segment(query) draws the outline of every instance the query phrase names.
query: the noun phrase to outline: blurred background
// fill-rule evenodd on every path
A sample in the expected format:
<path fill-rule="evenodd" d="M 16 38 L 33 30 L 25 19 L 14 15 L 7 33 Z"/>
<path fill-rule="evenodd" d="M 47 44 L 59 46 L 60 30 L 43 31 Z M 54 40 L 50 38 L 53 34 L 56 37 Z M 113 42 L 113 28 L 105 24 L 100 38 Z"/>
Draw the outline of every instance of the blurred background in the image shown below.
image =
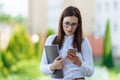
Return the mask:
<path fill-rule="evenodd" d="M 88 38 L 91 44 L 92 48 L 95 67 L 95 71 L 92 77 L 88 78 L 85 79 L 88 80 L 119 80 L 120 78 L 120 22 L 119 24 L 120 18 L 120 0 L 0 0 L 0 80 L 50 80 L 50 78 L 48 75 L 42 74 L 39 68 L 40 64 L 41 54 L 42 56 L 43 45 L 46 39 L 49 35 L 56 34 L 57 32 L 58 24 L 60 16 L 64 8 L 71 5 L 78 7 L 80 9 L 83 21 L 83 28 L 84 36 Z"/>

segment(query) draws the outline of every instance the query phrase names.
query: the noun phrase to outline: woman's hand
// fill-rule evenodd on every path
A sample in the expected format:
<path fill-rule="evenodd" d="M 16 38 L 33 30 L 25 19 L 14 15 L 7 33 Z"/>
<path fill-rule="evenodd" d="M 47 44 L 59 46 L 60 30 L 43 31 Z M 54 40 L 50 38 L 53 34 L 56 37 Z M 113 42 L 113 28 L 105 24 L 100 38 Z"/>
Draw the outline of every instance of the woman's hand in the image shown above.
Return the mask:
<path fill-rule="evenodd" d="M 64 66 L 64 62 L 61 56 L 58 56 L 50 66 L 50 69 L 54 71 L 54 70 L 58 69 L 62 69 Z"/>
<path fill-rule="evenodd" d="M 81 66 L 82 62 L 79 58 L 80 57 L 76 56 L 77 55 L 73 53 L 69 53 L 68 55 L 67 53 L 66 59 L 70 61 L 72 63 L 76 65 Z"/>

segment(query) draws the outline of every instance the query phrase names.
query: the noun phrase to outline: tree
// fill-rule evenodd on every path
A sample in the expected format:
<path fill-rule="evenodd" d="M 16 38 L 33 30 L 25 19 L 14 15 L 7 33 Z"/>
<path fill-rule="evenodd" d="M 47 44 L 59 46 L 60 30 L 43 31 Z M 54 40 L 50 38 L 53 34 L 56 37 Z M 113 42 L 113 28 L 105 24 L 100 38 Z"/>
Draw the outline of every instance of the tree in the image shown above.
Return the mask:
<path fill-rule="evenodd" d="M 108 20 L 106 25 L 106 29 L 105 33 L 104 42 L 103 55 L 103 59 L 102 64 L 109 68 L 110 68 L 114 67 L 114 64 L 112 56 L 112 46 L 110 32 L 110 21 Z"/>

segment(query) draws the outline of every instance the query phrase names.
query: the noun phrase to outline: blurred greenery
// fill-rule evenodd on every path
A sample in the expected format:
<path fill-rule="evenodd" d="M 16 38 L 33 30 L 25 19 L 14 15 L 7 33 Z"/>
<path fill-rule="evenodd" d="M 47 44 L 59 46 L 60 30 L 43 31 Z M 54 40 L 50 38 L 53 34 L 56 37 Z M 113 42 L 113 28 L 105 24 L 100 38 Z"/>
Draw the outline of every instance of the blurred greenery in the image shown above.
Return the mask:
<path fill-rule="evenodd" d="M 34 50 L 32 45 L 30 41 L 30 37 L 28 33 L 25 31 L 25 27 L 21 25 L 22 26 L 16 25 L 16 28 L 15 26 L 14 31 L 11 37 L 10 41 L 6 50 L 6 52 L 10 51 L 12 53 L 16 60 L 18 60 L 27 59 L 25 58 L 29 59 L 33 57 L 34 57 Z"/>
<path fill-rule="evenodd" d="M 95 66 L 95 70 L 94 75 L 90 78 L 87 80 L 119 80 L 120 78 L 120 66 L 116 66 L 116 65 L 112 68 L 108 68 L 105 66 L 101 66 L 102 60 L 99 61 L 95 60 L 94 62 Z M 97 77 L 101 76 L 101 78 L 100 79 Z"/>
<path fill-rule="evenodd" d="M 20 15 L 13 17 L 12 16 L 8 14 L 0 13 L 0 23 L 5 23 L 9 24 L 7 23 L 11 24 L 20 23 L 21 24 L 25 24 L 26 19 Z"/>
<path fill-rule="evenodd" d="M 112 54 L 112 45 L 111 41 L 110 28 L 110 21 L 108 19 L 106 26 L 106 28 L 104 40 L 104 44 L 103 48 L 104 46 L 103 51 L 103 60 L 102 64 L 107 67 L 109 68 L 113 68 L 114 66 L 114 64 Z"/>
<path fill-rule="evenodd" d="M 22 17 L 24 16 L 19 15 L 14 17 L 9 14 L 7 14 L 3 12 L 2 13 L 2 9 L 4 5 L 1 3 L 0 4 L 0 23 L 13 24 L 17 23 L 21 24 L 25 24 L 26 22 L 26 18 Z"/>
<path fill-rule="evenodd" d="M 48 80 L 51 78 L 49 77 L 48 76 L 41 73 L 39 68 L 40 64 L 38 63 L 40 63 L 40 59 L 42 54 L 41 55 L 42 51 L 41 46 L 41 41 L 39 38 L 38 42 L 34 43 L 31 40 L 31 36 L 26 30 L 25 25 L 21 24 L 15 24 L 15 27 L 13 27 L 13 32 L 10 39 L 9 43 L 6 49 L 2 50 L 0 50 L 0 80 L 36 80 L 40 79 L 41 80 Z M 47 32 L 47 36 L 51 35 L 55 33 L 52 29 L 48 29 Z"/>
<path fill-rule="evenodd" d="M 30 36 L 26 31 L 24 25 L 16 25 L 14 28 L 13 33 L 11 37 L 8 45 L 6 49 L 4 50 L 0 50 L 0 76 L 2 76 L 6 77 L 12 74 L 15 74 L 20 72 L 19 68 L 17 64 L 21 61 L 26 60 L 31 60 L 38 59 L 39 62 L 40 58 L 40 41 L 39 41 L 35 43 L 31 42 L 31 40 Z M 27 70 L 27 67 L 26 68 Z"/>
<path fill-rule="evenodd" d="M 17 73 L 12 74 L 6 77 L 1 77 L 0 80 L 44 80 L 42 79 L 46 80 L 50 80 L 47 78 L 50 78 L 46 75 L 42 75 L 44 74 L 40 73 L 39 66 L 39 61 L 36 59 L 32 59 L 34 60 L 24 60 L 20 61 L 16 64 L 17 70 L 18 68 Z M 45 78 L 47 79 L 44 79 Z"/>
<path fill-rule="evenodd" d="M 47 37 L 56 33 L 55 32 L 53 29 L 49 28 L 48 27 L 46 35 Z"/>
<path fill-rule="evenodd" d="M 35 56 L 40 60 L 42 52 L 41 49 L 42 51 L 41 47 L 41 43 L 39 38 L 38 42 L 36 42 L 34 47 L 35 51 Z"/>

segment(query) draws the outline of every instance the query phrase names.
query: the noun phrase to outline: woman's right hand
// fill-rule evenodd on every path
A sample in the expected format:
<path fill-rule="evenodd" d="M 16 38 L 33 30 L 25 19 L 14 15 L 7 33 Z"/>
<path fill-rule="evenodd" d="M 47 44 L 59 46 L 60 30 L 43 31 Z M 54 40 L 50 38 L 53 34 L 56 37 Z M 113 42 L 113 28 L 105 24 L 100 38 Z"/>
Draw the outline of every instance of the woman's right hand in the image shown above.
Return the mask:
<path fill-rule="evenodd" d="M 58 56 L 54 61 L 51 65 L 50 63 L 50 69 L 54 71 L 54 70 L 58 69 L 62 69 L 64 66 L 64 62 L 61 56 Z"/>

